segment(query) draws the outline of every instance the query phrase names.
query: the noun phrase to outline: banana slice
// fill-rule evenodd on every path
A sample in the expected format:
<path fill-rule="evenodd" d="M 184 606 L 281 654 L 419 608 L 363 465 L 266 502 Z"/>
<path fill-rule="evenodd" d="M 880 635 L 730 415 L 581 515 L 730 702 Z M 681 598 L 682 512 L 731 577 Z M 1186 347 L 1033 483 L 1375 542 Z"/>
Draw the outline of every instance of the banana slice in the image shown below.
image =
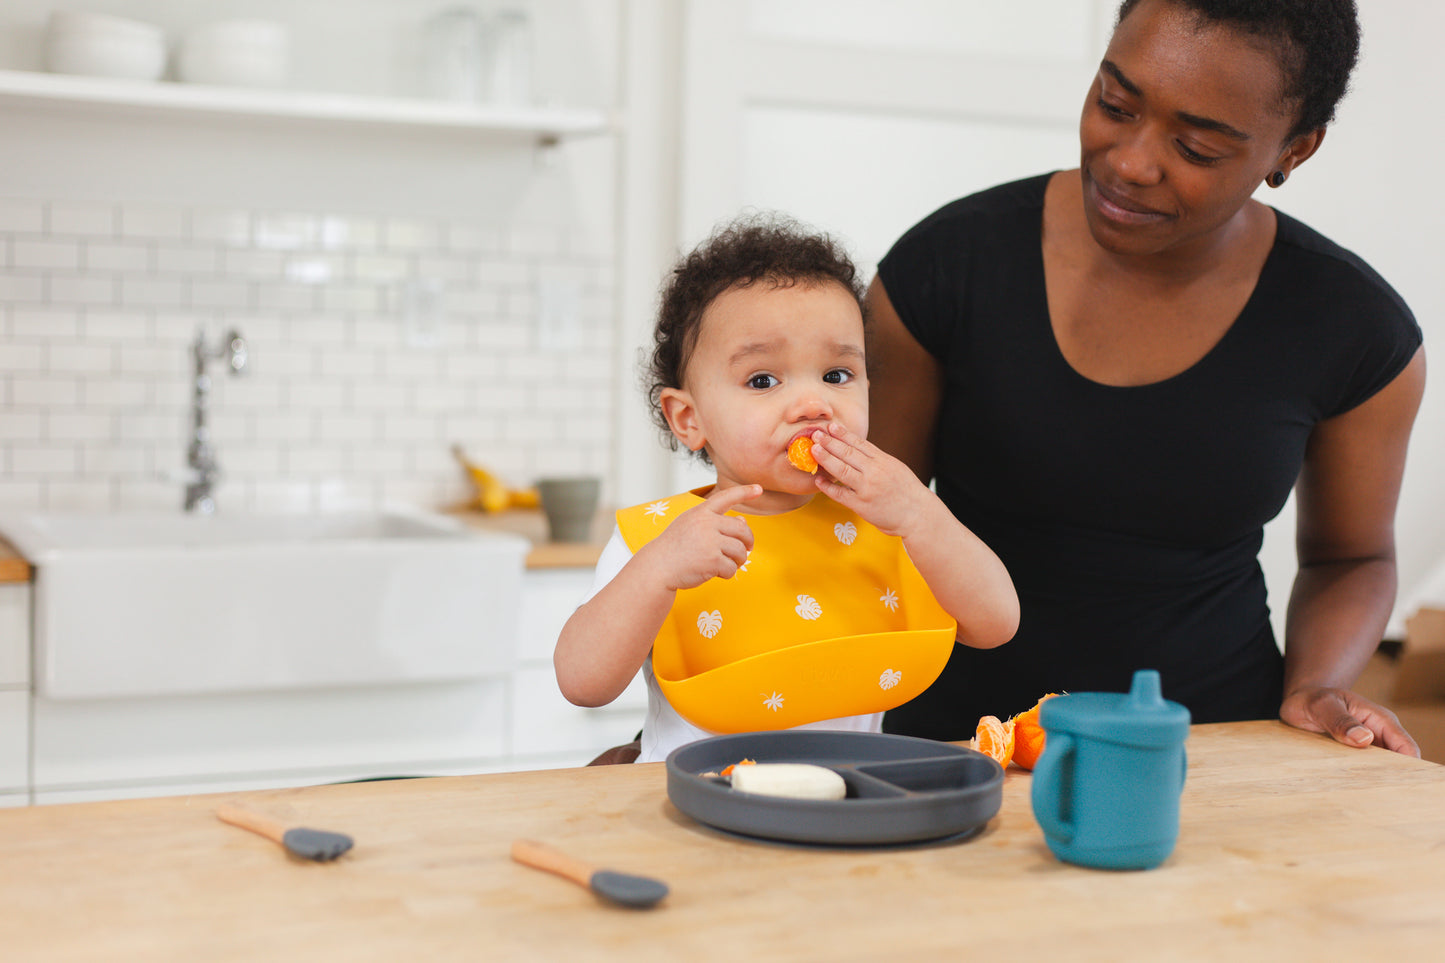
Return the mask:
<path fill-rule="evenodd" d="M 731 774 L 731 786 L 736 791 L 765 795 L 804 799 L 843 799 L 846 795 L 846 783 L 838 773 L 822 766 L 794 763 L 776 763 L 737 766 Z"/>

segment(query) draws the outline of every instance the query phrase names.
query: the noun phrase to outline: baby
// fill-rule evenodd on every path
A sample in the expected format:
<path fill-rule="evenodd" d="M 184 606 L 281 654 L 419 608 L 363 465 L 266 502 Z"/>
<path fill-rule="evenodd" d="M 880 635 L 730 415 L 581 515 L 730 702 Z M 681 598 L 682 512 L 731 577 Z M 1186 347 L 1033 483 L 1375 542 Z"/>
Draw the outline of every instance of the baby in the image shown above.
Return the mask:
<path fill-rule="evenodd" d="M 650 698 L 638 761 L 663 760 L 672 749 L 712 734 L 669 703 L 654 669 L 666 646 L 667 665 L 719 666 L 757 653 L 876 628 L 873 621 L 908 609 L 918 592 L 957 622 L 957 642 L 978 648 L 996 647 L 1013 636 L 1020 618 L 1017 596 L 1004 565 L 903 463 L 867 442 L 869 411 L 861 285 L 855 267 L 831 240 L 779 219 L 741 219 L 713 234 L 674 268 L 664 291 L 654 338 L 649 401 L 674 450 L 680 443 L 714 468 L 715 485 L 618 512 L 618 527 L 599 560 L 593 593 L 563 626 L 553 660 L 561 692 L 575 705 L 602 706 L 617 698 L 641 668 Z M 867 591 L 869 606 L 827 626 L 814 599 L 779 581 L 805 572 L 810 585 L 847 586 L 867 560 L 879 560 L 920 574 L 900 590 Z M 805 721 L 810 728 L 880 731 L 881 711 Z M 848 551 L 819 551 L 809 535 L 818 532 Z M 811 442 L 813 465 L 788 451 L 800 439 Z"/>

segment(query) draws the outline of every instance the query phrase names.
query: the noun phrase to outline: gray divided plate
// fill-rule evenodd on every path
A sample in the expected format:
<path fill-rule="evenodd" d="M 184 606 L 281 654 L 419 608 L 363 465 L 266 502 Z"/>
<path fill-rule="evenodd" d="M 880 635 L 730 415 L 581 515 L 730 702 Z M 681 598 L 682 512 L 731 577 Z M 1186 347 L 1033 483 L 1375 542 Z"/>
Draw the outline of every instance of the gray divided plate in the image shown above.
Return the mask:
<path fill-rule="evenodd" d="M 877 845 L 917 842 L 961 834 L 981 828 L 1000 809 L 1004 772 L 996 761 L 974 750 L 924 739 L 876 733 L 791 730 L 718 736 L 692 743 L 671 752 L 666 761 L 668 795 L 674 805 L 693 819 L 716 828 L 754 837 L 811 844 Z M 718 772 L 746 757 L 760 763 L 792 762 L 821 765 L 840 773 L 848 787 L 843 800 L 811 800 L 774 797 L 733 791 L 725 779 L 701 774 Z"/>

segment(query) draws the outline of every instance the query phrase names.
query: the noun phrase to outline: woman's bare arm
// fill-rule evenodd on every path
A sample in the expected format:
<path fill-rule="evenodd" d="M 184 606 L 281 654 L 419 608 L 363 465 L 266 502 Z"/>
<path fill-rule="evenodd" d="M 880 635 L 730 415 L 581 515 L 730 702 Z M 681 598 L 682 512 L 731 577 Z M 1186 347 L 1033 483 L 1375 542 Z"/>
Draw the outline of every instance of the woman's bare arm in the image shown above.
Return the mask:
<path fill-rule="evenodd" d="M 943 391 L 943 367 L 907 330 L 894 308 L 880 279 L 874 278 L 868 290 L 866 299 L 867 327 L 867 357 L 870 393 L 870 424 L 868 440 L 906 464 L 926 485 L 932 480 L 935 434 Z"/>
<path fill-rule="evenodd" d="M 1396 588 L 1394 521 L 1410 433 L 1426 383 L 1423 347 L 1398 377 L 1364 404 L 1316 426 L 1307 447 L 1303 469 L 1296 488 L 1298 519 L 1296 536 L 1299 566 L 1287 613 L 1285 690 L 1279 717 L 1298 728 L 1326 733 L 1342 743 L 1362 746 L 1377 742 L 1395 751 L 1418 755 L 1419 749 L 1392 712 L 1349 691 L 1380 641 L 1394 603 Z"/>

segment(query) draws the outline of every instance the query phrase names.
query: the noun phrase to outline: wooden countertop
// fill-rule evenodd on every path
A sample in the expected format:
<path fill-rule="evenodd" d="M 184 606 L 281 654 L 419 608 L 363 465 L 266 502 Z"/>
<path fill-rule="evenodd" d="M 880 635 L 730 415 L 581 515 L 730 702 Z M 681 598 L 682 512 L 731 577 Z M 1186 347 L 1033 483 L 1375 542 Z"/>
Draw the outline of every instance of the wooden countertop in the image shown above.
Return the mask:
<path fill-rule="evenodd" d="M 12 582 L 21 583 L 30 581 L 32 574 L 32 567 L 5 539 L 0 539 L 0 583 L 8 583 Z"/>
<path fill-rule="evenodd" d="M 551 541 L 548 535 L 546 519 L 542 512 L 536 509 L 513 509 L 493 515 L 466 509 L 450 509 L 447 514 L 460 519 L 469 526 L 486 531 L 497 531 L 520 535 L 531 540 L 534 546 L 525 560 L 528 569 L 569 568 L 594 568 L 615 524 L 612 509 L 600 509 L 594 519 L 591 539 L 584 543 L 567 543 Z"/>
<path fill-rule="evenodd" d="M 1445 945 L 1445 767 L 1375 749 L 1352 750 L 1270 721 L 1195 727 L 1191 735 L 1179 846 L 1162 868 L 1144 872 L 1099 872 L 1060 863 L 1048 852 L 1031 813 L 1028 773 L 1010 770 L 999 815 L 969 841 L 880 849 L 819 849 L 747 840 L 706 829 L 675 810 L 667 800 L 662 763 L 0 810 L 0 911 L 6 960 L 398 960 L 989 959 L 1425 959 Z M 663 878 L 672 894 L 652 911 L 614 908 L 573 884 L 509 861 L 509 845 L 518 837 L 537 838 L 604 867 Z M 287 858 L 274 843 L 219 822 L 212 813 L 222 801 L 236 801 L 310 826 L 351 833 L 356 849 L 332 865 Z"/>

